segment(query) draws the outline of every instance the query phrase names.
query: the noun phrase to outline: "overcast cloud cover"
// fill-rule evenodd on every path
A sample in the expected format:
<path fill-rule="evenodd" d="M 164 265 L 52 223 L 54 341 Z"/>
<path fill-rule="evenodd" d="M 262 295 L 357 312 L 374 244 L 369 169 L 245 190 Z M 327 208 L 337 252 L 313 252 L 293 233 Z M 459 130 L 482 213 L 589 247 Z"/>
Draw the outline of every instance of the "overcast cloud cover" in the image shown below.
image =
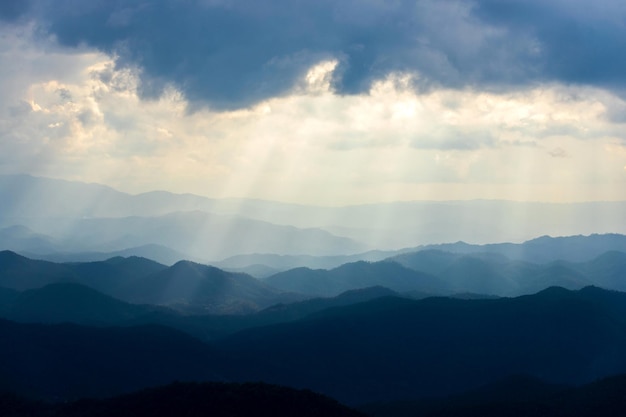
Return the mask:
<path fill-rule="evenodd" d="M 132 192 L 162 189 L 216 196 L 245 196 L 330 205 L 385 200 L 496 198 L 554 201 L 626 200 L 626 3 L 620 0 L 478 0 L 387 0 L 156 0 L 2 0 L 0 10 L 0 173 L 24 173 L 105 183 Z"/>

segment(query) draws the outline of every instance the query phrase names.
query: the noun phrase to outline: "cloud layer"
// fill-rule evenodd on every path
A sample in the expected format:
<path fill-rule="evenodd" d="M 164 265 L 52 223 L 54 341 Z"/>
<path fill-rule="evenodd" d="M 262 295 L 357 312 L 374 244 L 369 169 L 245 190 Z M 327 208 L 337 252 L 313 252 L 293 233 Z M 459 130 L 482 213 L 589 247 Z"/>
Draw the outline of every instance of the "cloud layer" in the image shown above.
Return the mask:
<path fill-rule="evenodd" d="M 450 0 L 391 1 L 181 0 L 138 1 L 4 1 L 0 8 L 0 173 L 28 173 L 106 183 L 133 192 L 159 188 L 218 196 L 244 196 L 323 204 L 416 199 L 503 198 L 560 201 L 626 198 L 626 103 L 623 98 L 626 69 L 626 10 L 620 1 L 488 1 L 463 2 Z"/>
<path fill-rule="evenodd" d="M 9 20 L 35 19 L 43 33 L 53 34 L 64 46 L 88 45 L 114 57 L 117 68 L 138 68 L 140 75 L 140 94 L 144 97 L 158 97 L 168 85 L 173 85 L 195 106 L 207 106 L 220 110 L 247 107 L 269 98 L 287 94 L 312 65 L 324 60 L 335 59 L 339 64 L 332 84 L 339 94 L 366 93 L 375 81 L 394 73 L 420 75 L 414 78 L 415 88 L 451 87 L 456 88 L 471 86 L 495 90 L 540 82 L 562 82 L 624 90 L 626 68 L 626 6 L 619 0 L 586 1 L 494 0 L 459 1 L 453 0 L 347 0 L 339 2 L 332 0 L 304 1 L 282 0 L 155 0 L 104 0 L 84 2 L 32 0 L 25 2 L 13 1 L 3 2 L 0 15 Z"/>

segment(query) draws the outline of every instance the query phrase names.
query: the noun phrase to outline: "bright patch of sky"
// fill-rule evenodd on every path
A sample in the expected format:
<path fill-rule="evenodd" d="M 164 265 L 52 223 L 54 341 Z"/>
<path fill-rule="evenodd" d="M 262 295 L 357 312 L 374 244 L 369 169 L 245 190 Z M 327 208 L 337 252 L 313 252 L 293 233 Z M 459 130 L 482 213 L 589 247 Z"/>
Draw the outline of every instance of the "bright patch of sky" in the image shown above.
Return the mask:
<path fill-rule="evenodd" d="M 569 74 L 550 60 L 539 72 L 553 76 L 533 76 L 538 53 L 558 54 L 540 25 L 523 37 L 502 35 L 528 24 L 521 18 L 496 19 L 500 9 L 485 1 L 471 13 L 461 2 L 420 2 L 422 8 L 429 7 L 434 20 L 418 21 L 425 27 L 409 48 L 404 37 L 383 26 L 377 33 L 375 11 L 406 23 L 397 10 L 378 9 L 384 3 L 372 1 L 361 14 L 342 15 L 352 4 L 333 10 L 337 19 L 362 35 L 344 48 L 314 48 L 305 42 L 299 53 L 287 48 L 272 59 L 259 58 L 259 73 L 247 74 L 236 56 L 248 52 L 245 39 L 240 42 L 241 51 L 229 49 L 214 54 L 236 54 L 207 64 L 196 60 L 154 64 L 148 59 L 160 59 L 157 52 L 149 53 L 122 37 L 104 42 L 54 28 L 55 22 L 40 26 L 36 14 L 27 15 L 0 27 L 0 174 L 22 173 L 106 184 L 131 193 L 160 189 L 219 197 L 247 197 L 325 205 L 404 200 L 500 199 L 550 201 L 626 200 L 626 105 L 623 87 L 609 68 L 597 76 L 583 61 L 580 74 Z M 359 50 L 377 49 L 380 43 L 393 44 L 393 36 L 399 36 L 401 49 L 413 51 L 415 59 L 429 60 L 427 66 L 397 58 L 394 49 L 359 63 Z M 215 76 L 212 65 L 226 65 L 232 61 L 234 81 L 249 85 L 249 96 L 239 84 L 230 96 L 217 84 L 201 80 Z M 139 9 L 119 8 L 108 14 L 107 29 L 139 24 L 133 20 Z M 480 64 L 486 45 L 512 40 L 510 48 L 501 48 L 488 69 Z M 525 54 L 524 67 L 502 67 L 510 54 Z M 445 19 L 455 19 L 462 34 L 446 33 L 440 27 Z M 599 37 L 609 46 L 618 41 L 610 31 Z M 352 74 L 360 64 L 369 68 L 367 76 Z M 229 1 L 202 5 L 228 9 Z M 606 2 L 606 8 L 622 13 L 616 2 Z M 341 37 L 341 31 L 335 30 L 318 36 Z M 459 50 L 450 45 L 461 38 L 466 44 Z M 526 77 L 525 82 L 513 83 L 508 77 Z M 296 35 L 306 33 L 306 28 L 291 29 Z M 572 8 L 570 19 L 583 17 Z M 173 51 L 170 59 L 182 59 Z M 146 56 L 136 59 L 138 49 Z M 580 60 L 587 58 L 582 47 Z M 433 78 L 441 70 L 441 80 Z"/>

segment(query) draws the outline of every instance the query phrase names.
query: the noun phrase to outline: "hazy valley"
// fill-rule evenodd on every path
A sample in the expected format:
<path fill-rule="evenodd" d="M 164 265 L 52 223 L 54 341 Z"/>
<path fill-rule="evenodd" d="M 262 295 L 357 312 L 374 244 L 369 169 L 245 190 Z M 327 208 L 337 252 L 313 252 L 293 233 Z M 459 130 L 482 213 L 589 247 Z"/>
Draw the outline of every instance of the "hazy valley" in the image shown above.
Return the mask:
<path fill-rule="evenodd" d="M 295 410 L 327 409 L 324 415 L 469 415 L 471 409 L 487 415 L 527 415 L 533 410 L 579 412 L 572 399 L 585 392 L 585 410 L 603 410 L 606 401 L 621 404 L 611 393 L 621 388 L 626 369 L 626 236 L 618 233 L 568 234 L 586 214 L 584 205 L 523 207 L 547 223 L 569 212 L 567 221 L 558 222 L 558 237 L 540 236 L 524 241 L 496 243 L 503 236 L 496 218 L 508 211 L 512 217 L 520 203 L 482 201 L 450 203 L 444 211 L 441 203 L 408 203 L 342 208 L 298 206 L 251 200 L 212 200 L 198 196 L 161 193 L 130 195 L 97 185 L 22 176 L 0 178 L 0 333 L 0 384 L 4 416 L 91 415 L 101 409 L 122 414 L 132 409 L 141 415 L 156 397 L 185 396 L 200 410 L 217 413 L 235 406 L 222 398 L 266 398 L 277 408 L 288 397 Z M 476 220 L 484 235 L 469 243 L 444 239 L 474 212 L 491 213 L 497 221 L 488 227 Z M 619 203 L 599 204 L 607 214 L 602 220 L 607 230 L 620 231 Z M 390 218 L 384 229 L 369 217 Z M 322 395 L 361 410 L 348 409 Z M 448 229 L 437 230 L 447 218 Z M 430 245 L 426 239 L 440 232 Z"/>

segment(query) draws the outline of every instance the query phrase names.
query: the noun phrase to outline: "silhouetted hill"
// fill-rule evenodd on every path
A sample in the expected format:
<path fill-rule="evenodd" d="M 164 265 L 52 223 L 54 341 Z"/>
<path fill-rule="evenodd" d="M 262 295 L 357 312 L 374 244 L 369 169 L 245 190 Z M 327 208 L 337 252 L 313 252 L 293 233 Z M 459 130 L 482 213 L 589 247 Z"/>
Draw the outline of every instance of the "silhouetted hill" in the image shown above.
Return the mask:
<path fill-rule="evenodd" d="M 298 302 L 277 304 L 255 313 L 244 315 L 183 315 L 163 309 L 147 314 L 143 314 L 128 322 L 114 324 L 143 324 L 152 323 L 166 325 L 186 332 L 205 341 L 209 341 L 221 338 L 245 329 L 275 324 L 295 321 L 328 308 L 353 304 L 395 294 L 393 291 L 380 287 L 373 287 L 364 289 L 349 291 L 332 298 L 316 298 Z"/>
<path fill-rule="evenodd" d="M 259 279 L 266 278 L 279 272 L 281 272 L 280 270 L 261 264 L 255 264 L 242 267 L 231 267 L 233 268 L 225 267 L 220 268 L 230 272 L 238 272 L 247 274 Z M 215 265 L 215 262 L 210 264 Z"/>
<path fill-rule="evenodd" d="M 56 244 L 52 238 L 48 236 L 34 232 L 26 226 L 19 225 L 12 226 L 0 229 L 0 248 L 8 249 L 17 252 L 25 250 L 40 253 L 52 252 L 56 249 Z"/>
<path fill-rule="evenodd" d="M 465 291 L 492 294 L 503 296 L 514 296 L 535 293 L 551 286 L 558 286 L 570 289 L 579 289 L 594 282 L 585 275 L 577 271 L 575 266 L 559 264 L 538 265 L 520 261 L 512 261 L 496 255 L 480 254 L 462 255 L 441 273 L 440 278 L 451 285 L 456 291 Z"/>
<path fill-rule="evenodd" d="M 181 260 L 195 260 L 189 255 L 187 255 L 162 245 L 151 244 L 107 252 L 52 252 L 34 253 L 23 250 L 18 252 L 23 255 L 32 259 L 37 259 L 60 263 L 80 263 L 104 261 L 116 257 L 142 257 L 169 266 Z"/>
<path fill-rule="evenodd" d="M 460 292 L 464 291 L 468 292 L 507 295 L 513 293 L 512 289 L 517 290 L 517 285 L 503 265 L 504 260 L 494 256 L 487 257 L 483 254 L 476 256 L 462 256 L 452 262 L 439 276 L 452 287 L 455 292 Z"/>
<path fill-rule="evenodd" d="M 35 260 L 27 258 L 10 251 L 1 251 L 0 256 L 0 286 L 20 290 L 39 288 L 49 284 L 63 282 L 71 282 L 80 283 L 111 295 L 117 295 L 121 287 L 129 285 L 133 281 L 167 268 L 167 267 L 150 260 L 136 257 L 124 258 L 119 257 L 97 262 L 75 263 L 62 264 L 45 261 Z"/>
<path fill-rule="evenodd" d="M 390 297 L 344 307 L 328 309 L 297 322 L 247 330 L 225 340 L 218 345 L 226 351 L 239 355 L 257 372 L 252 377 L 275 383 L 307 387 L 350 403 L 363 402 L 363 397 L 372 401 L 448 394 L 465 390 L 512 375 L 524 373 L 556 383 L 584 383 L 603 376 L 626 371 L 626 328 L 620 306 L 626 305 L 626 294 L 595 289 L 575 292 L 557 288 L 552 288 L 535 295 L 510 299 L 480 300 L 462 300 L 447 298 L 431 298 L 419 301 Z M 606 303 L 606 297 L 613 297 L 613 305 Z"/>
<path fill-rule="evenodd" d="M 163 308 L 136 317 L 130 321 L 114 323 L 110 324 L 146 324 L 150 323 L 166 325 L 186 332 L 205 341 L 209 341 L 221 338 L 245 329 L 275 324 L 295 321 L 331 307 L 345 306 L 371 300 L 377 298 L 397 294 L 392 291 L 381 287 L 373 287 L 364 289 L 349 291 L 332 298 L 316 298 L 297 302 L 276 304 L 258 312 L 245 315 L 229 315 L 219 314 L 201 315 L 179 314 L 173 311 Z"/>
<path fill-rule="evenodd" d="M 230 384 L 214 383 L 176 383 L 161 387 L 148 389 L 117 397 L 100 400 L 82 400 L 65 404 L 46 405 L 4 395 L 5 401 L 0 401 L 0 413 L 6 417 L 49 417 L 53 416 L 76 417 L 99 417 L 103 416 L 132 417 L 210 416 L 217 417 L 250 416 L 257 415 L 261 416 L 290 417 L 294 416 L 309 417 L 325 416 L 330 417 L 357 417 L 365 415 L 342 405 L 330 398 L 308 391 L 260 383 Z"/>
<path fill-rule="evenodd" d="M 407 417 L 412 416 L 437 417 L 498 417 L 502 416 L 521 417 L 549 416 L 570 417 L 618 416 L 626 414 L 626 375 L 617 375 L 575 388 L 554 385 L 527 378 L 508 379 L 461 395 L 427 401 L 401 402 L 364 406 L 361 410 L 373 417 Z"/>
<path fill-rule="evenodd" d="M 36 289 L 20 292 L 0 288 L 0 317 L 24 323 L 70 323 L 93 326 L 131 326 L 157 324 L 174 328 L 204 340 L 216 339 L 246 328 L 289 320 L 277 314 L 269 318 L 258 318 L 254 315 L 245 316 L 237 315 L 185 315 L 164 307 L 148 305 L 138 305 L 126 303 L 79 284 L 69 283 L 57 283 Z"/>
<path fill-rule="evenodd" d="M 68 283 L 57 283 L 48 285 L 39 289 L 28 290 L 18 294 L 7 302 L 0 305 L 0 311 L 5 318 L 21 322 L 50 323 L 62 323 L 67 322 L 92 325 L 106 325 L 121 324 L 158 310 L 156 307 L 134 305 L 123 302 L 80 284 Z"/>
<path fill-rule="evenodd" d="M 349 290 L 377 286 L 382 286 L 398 292 L 421 291 L 433 294 L 439 294 L 448 292 L 448 287 L 436 277 L 407 268 L 395 262 L 378 262 L 372 263 L 360 261 L 353 263 L 346 264 L 331 270 L 311 270 L 307 268 L 298 268 L 273 275 L 265 279 L 264 282 L 283 291 L 288 291 L 317 296 L 334 296 Z"/>
<path fill-rule="evenodd" d="M 241 274 L 231 274 L 212 267 L 185 262 L 181 263 L 169 277 L 151 282 L 153 271 L 162 272 L 169 268 L 142 258 L 113 258 L 106 261 L 62 265 L 75 272 L 77 283 L 53 283 L 43 287 L 22 292 L 0 287 L 0 317 L 22 322 L 45 323 L 70 323 L 106 326 L 116 325 L 121 326 L 151 324 L 163 324 L 178 329 L 205 340 L 210 340 L 227 335 L 246 328 L 296 320 L 329 307 L 352 304 L 383 296 L 397 294 L 390 290 L 379 287 L 347 292 L 334 298 L 324 298 L 288 303 L 302 298 L 294 295 L 282 295 L 251 278 Z M 183 310 L 202 314 L 182 314 L 164 307 L 130 304 L 93 289 L 95 287 L 109 294 L 120 294 L 127 299 L 142 296 L 151 297 L 162 288 L 170 286 L 180 290 L 185 286 L 195 294 Z M 255 314 L 241 315 L 224 315 L 228 310 L 240 313 L 243 309 L 262 308 L 261 302 L 266 305 L 279 303 Z M 16 257 L 28 266 L 32 261 Z M 207 312 L 217 312 L 221 315 L 208 315 Z M 177 288 L 179 277 L 183 285 Z"/>
<path fill-rule="evenodd" d="M 0 306 L 4 306 L 12 302 L 19 296 L 20 292 L 15 290 L 2 287 L 0 287 Z"/>
<path fill-rule="evenodd" d="M 179 332 L 158 326 L 119 328 L 91 328 L 72 325 L 31 325 L 0 321 L 0 386 L 9 387 L 20 393 L 49 398 L 70 398 L 87 395 L 104 396 L 178 380 L 254 380 L 312 389 L 351 404 L 455 394 L 514 375 L 525 374 L 551 383 L 580 385 L 608 375 L 626 371 L 626 294 L 590 287 L 579 291 L 551 288 L 531 296 L 485 300 L 463 300 L 448 298 L 430 298 L 419 301 L 395 297 L 383 297 L 360 303 L 314 311 L 323 303 L 327 306 L 340 300 L 321 300 L 302 303 L 291 311 L 277 307 L 247 318 L 251 322 L 218 322 L 225 326 L 259 326 L 275 320 L 292 320 L 304 314 L 299 320 L 245 330 L 208 346 Z M 386 290 L 378 289 L 346 294 L 340 298 L 350 299 L 383 294 Z"/>
<path fill-rule="evenodd" d="M 429 398 L 411 401 L 401 401 L 373 404 L 367 404 L 358 408 L 372 417 L 405 417 L 443 415 L 454 410 L 463 410 L 473 417 L 476 409 L 480 409 L 487 405 L 493 404 L 502 405 L 506 404 L 509 408 L 513 409 L 517 406 L 547 400 L 552 397 L 559 395 L 573 387 L 564 385 L 550 384 L 537 378 L 526 375 L 515 375 L 461 394 L 440 398 Z M 510 415 L 506 413 L 502 415 Z"/>
<path fill-rule="evenodd" d="M 621 291 L 626 291 L 626 253 L 622 252 L 612 251 L 603 254 L 591 261 L 583 265 L 581 269 L 589 276 L 594 278 L 594 284 L 600 286 Z"/>
<path fill-rule="evenodd" d="M 502 243 L 478 245 L 463 242 L 429 245 L 415 249 L 420 250 L 432 249 L 461 254 L 484 253 L 499 254 L 513 260 L 520 260 L 535 263 L 546 263 L 559 260 L 578 263 L 589 261 L 606 252 L 613 251 L 626 252 L 626 235 L 611 233 L 606 234 L 593 234 L 586 236 L 581 235 L 557 237 L 543 236 L 520 243 Z"/>
<path fill-rule="evenodd" d="M 593 234 L 588 236 L 576 235 L 578 236 L 556 237 L 544 236 L 528 241 L 523 244 L 522 253 L 525 258 L 536 262 L 547 262 L 553 260 L 563 260 L 573 262 L 582 262 L 591 260 L 608 251 L 615 251 L 626 252 L 626 236 L 621 234 L 616 234 Z M 509 251 L 515 254 L 515 248 Z M 514 257 L 509 254 L 508 257 Z"/>
<path fill-rule="evenodd" d="M 35 288 L 58 282 L 77 282 L 128 302 L 176 304 L 180 307 L 198 313 L 238 313 L 255 311 L 276 303 L 297 301 L 303 299 L 293 294 L 279 294 L 283 292 L 299 293 L 308 296 L 335 296 L 345 291 L 373 286 L 385 286 L 399 293 L 416 294 L 415 298 L 436 294 L 478 294 L 504 296 L 531 294 L 550 286 L 578 289 L 591 284 L 611 289 L 626 289 L 623 275 L 626 271 L 626 254 L 614 251 L 608 252 L 589 262 L 575 263 L 562 261 L 540 264 L 507 259 L 504 255 L 487 253 L 458 254 L 432 250 L 401 254 L 389 261 L 371 263 L 362 261 L 343 265 L 331 270 L 314 270 L 299 268 L 272 275 L 261 282 L 245 274 L 222 271 L 216 268 L 187 262 L 169 268 L 148 259 L 136 257 L 123 258 L 119 257 L 97 262 L 58 264 L 28 259 L 9 251 L 0 252 L 0 286 L 21 290 Z M 162 272 L 155 282 L 156 288 L 148 281 Z"/>
<path fill-rule="evenodd" d="M 360 289 L 347 291 L 335 297 L 327 298 L 315 298 L 298 302 L 286 304 L 279 304 L 272 306 L 257 313 L 253 316 L 257 325 L 265 325 L 291 321 L 304 318 L 309 315 L 329 308 L 349 305 L 372 300 L 377 298 L 391 296 L 400 296 L 397 293 L 384 287 L 377 286 Z"/>
<path fill-rule="evenodd" d="M 181 314 L 173 310 L 160 306 L 130 304 L 111 297 L 79 284 L 69 283 L 58 283 L 35 289 L 22 292 L 0 288 L 0 317 L 23 323 L 46 323 L 50 324 L 69 323 L 94 326 L 125 326 L 155 324 L 168 326 L 182 331 L 206 341 L 223 337 L 248 328 L 297 320 L 330 307 L 348 305 L 395 293 L 383 288 L 372 288 L 348 292 L 334 298 L 314 299 L 288 304 L 278 304 L 254 314 L 244 315 L 201 315 Z"/>
<path fill-rule="evenodd" d="M 206 312 L 237 313 L 255 311 L 273 304 L 284 301 L 302 299 L 299 296 L 284 294 L 246 274 L 226 272 L 217 268 L 186 261 L 181 261 L 168 268 L 132 282 L 120 292 L 120 298 L 129 302 L 168 305 L 176 305 L 182 309 L 186 306 L 199 308 Z"/>
<path fill-rule="evenodd" d="M 403 252 L 403 250 L 395 251 L 391 251 L 372 250 L 366 252 L 350 255 L 319 256 L 303 255 L 252 254 L 238 255 L 216 262 L 211 262 L 212 265 L 228 270 L 243 270 L 252 266 L 257 266 L 261 265 L 267 268 L 275 269 L 274 273 L 286 271 L 292 269 L 303 267 L 311 269 L 329 269 L 336 268 L 344 264 L 361 261 L 376 262 L 381 261 L 393 255 Z M 270 276 L 270 274 L 264 276 Z"/>
<path fill-rule="evenodd" d="M 462 257 L 459 254 L 442 250 L 428 249 L 427 249 L 401 254 L 388 258 L 388 260 L 396 262 L 408 268 L 434 275 L 439 275 L 445 271 L 453 263 Z"/>
<path fill-rule="evenodd" d="M 49 262 L 32 260 L 19 255 L 10 251 L 0 251 L 0 286 L 18 290 L 23 290 L 37 288 L 51 283 L 60 282 L 71 282 L 76 280 L 77 276 L 71 269 L 66 266 Z"/>
<path fill-rule="evenodd" d="M 3 391 L 11 389 L 8 387 L 0 387 L 1 390 L 0 395 L 0 414 L 4 417 L 50 417 L 54 415 L 54 412 L 52 411 L 50 406 L 40 401 L 29 400 L 11 393 Z"/>
<path fill-rule="evenodd" d="M 134 282 L 152 274 L 165 270 L 166 266 L 145 258 L 135 257 L 115 257 L 103 261 L 65 264 L 68 268 L 72 269 L 79 278 L 80 283 L 110 295 L 119 297 L 124 295 L 123 289 Z"/>
<path fill-rule="evenodd" d="M 145 258 L 133 257 L 126 258 L 118 257 L 96 262 L 59 264 L 28 259 L 9 251 L 2 251 L 0 255 L 0 287 L 21 290 L 40 288 L 51 283 L 68 282 L 79 283 L 124 301 L 137 304 L 162 304 L 175 305 L 179 308 L 204 314 L 211 313 L 236 313 L 253 312 L 277 303 L 303 300 L 303 296 L 283 293 L 246 274 L 226 272 L 217 268 L 182 260 L 170 268 Z"/>
<path fill-rule="evenodd" d="M 176 381 L 221 380 L 226 362 L 223 355 L 190 336 L 162 326 L 144 326 L 125 328 L 97 328 L 68 325 L 20 324 L 4 320 L 0 320 L 0 378 L 0 386 L 22 395 L 57 400 L 85 397 L 101 397 L 115 395 L 151 386 L 162 385 Z"/>
<path fill-rule="evenodd" d="M 560 261 L 543 264 L 534 264 L 526 261 L 512 260 L 501 254 L 480 252 L 468 254 L 451 253 L 438 250 L 426 250 L 402 254 L 389 259 L 417 271 L 433 274 L 449 285 L 453 291 L 489 294 L 504 296 L 513 296 L 534 293 L 551 286 L 559 286 L 570 289 L 578 289 L 590 284 L 611 283 L 605 276 L 608 271 L 591 268 L 586 264 L 577 264 Z M 617 262 L 616 257 L 608 261 Z"/>

